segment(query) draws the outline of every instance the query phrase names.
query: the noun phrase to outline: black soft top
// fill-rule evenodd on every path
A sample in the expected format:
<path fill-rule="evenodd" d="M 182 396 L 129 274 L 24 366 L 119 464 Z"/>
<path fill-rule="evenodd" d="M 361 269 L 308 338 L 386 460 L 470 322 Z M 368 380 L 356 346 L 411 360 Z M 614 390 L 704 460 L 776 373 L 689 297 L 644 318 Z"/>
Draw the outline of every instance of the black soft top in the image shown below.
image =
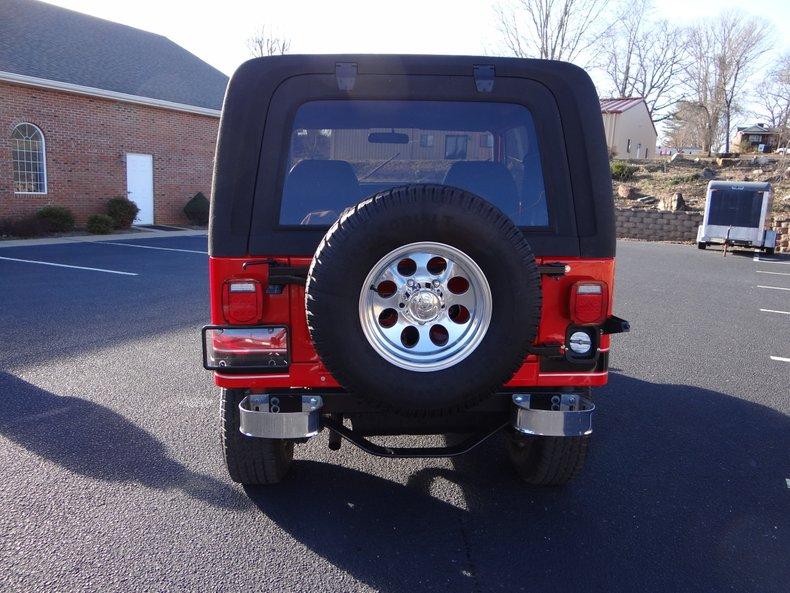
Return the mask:
<path fill-rule="evenodd" d="M 564 62 L 493 57 L 392 55 L 290 55 L 254 59 L 242 64 L 232 77 L 223 104 L 213 182 L 209 237 L 210 255 L 217 257 L 268 255 L 312 256 L 325 229 L 287 229 L 279 227 L 277 216 L 282 185 L 282 168 L 287 156 L 290 122 L 298 106 L 307 101 L 329 99 L 395 99 L 495 101 L 523 104 L 530 108 L 539 127 L 543 125 L 541 148 L 544 155 L 543 171 L 550 200 L 566 201 L 570 219 L 562 227 L 524 232 L 538 256 L 614 257 L 615 250 L 614 212 L 609 165 L 599 101 L 591 80 L 584 70 Z"/>

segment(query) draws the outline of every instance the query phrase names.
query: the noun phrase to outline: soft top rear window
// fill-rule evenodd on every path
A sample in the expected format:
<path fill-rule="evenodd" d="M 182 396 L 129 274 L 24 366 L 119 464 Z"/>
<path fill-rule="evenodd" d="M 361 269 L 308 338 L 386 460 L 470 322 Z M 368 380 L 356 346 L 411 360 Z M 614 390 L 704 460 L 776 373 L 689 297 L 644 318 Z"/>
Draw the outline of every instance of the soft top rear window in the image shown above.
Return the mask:
<path fill-rule="evenodd" d="M 366 196 L 399 185 L 417 183 L 440 183 L 465 189 L 495 204 L 520 227 L 546 227 L 549 221 L 540 156 L 533 118 L 529 110 L 522 105 L 493 102 L 361 100 L 347 101 L 325 100 L 307 102 L 300 106 L 294 118 L 279 221 L 283 225 L 329 226 L 346 207 L 357 203 Z"/>

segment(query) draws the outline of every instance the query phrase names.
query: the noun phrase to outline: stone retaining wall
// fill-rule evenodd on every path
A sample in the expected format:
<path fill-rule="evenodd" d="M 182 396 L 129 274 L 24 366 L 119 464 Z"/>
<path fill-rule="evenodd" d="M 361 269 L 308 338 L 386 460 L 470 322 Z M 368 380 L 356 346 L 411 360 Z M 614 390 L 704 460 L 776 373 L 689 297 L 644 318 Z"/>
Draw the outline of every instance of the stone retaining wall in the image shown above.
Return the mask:
<path fill-rule="evenodd" d="M 773 219 L 773 226 L 777 233 L 777 251 L 782 252 L 790 252 L 790 217 L 782 217 Z"/>
<path fill-rule="evenodd" d="M 616 225 L 618 238 L 630 238 L 651 241 L 667 241 L 692 242 L 696 240 L 698 226 L 702 223 L 703 216 L 702 212 L 694 211 L 679 211 L 675 212 L 644 209 L 616 209 Z M 777 251 L 790 252 L 790 217 L 784 216 L 773 220 L 773 228 L 778 232 L 777 245 Z"/>
<path fill-rule="evenodd" d="M 696 241 L 697 227 L 701 224 L 703 216 L 701 212 L 687 211 L 679 211 L 675 212 L 644 209 L 616 209 L 616 225 L 618 238 L 631 238 L 652 241 Z"/>

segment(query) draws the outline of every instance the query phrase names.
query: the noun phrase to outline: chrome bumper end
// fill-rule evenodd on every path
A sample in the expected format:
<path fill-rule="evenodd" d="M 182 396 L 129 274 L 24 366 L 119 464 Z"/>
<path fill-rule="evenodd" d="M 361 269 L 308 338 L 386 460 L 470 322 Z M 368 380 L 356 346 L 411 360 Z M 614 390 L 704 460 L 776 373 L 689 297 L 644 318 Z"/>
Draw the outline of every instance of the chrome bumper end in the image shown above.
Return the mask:
<path fill-rule="evenodd" d="M 239 404 L 240 423 L 239 430 L 247 436 L 263 438 L 294 439 L 308 438 L 317 435 L 321 429 L 319 412 L 323 404 L 322 397 L 313 395 L 301 397 L 301 411 L 284 412 L 280 410 L 280 401 L 276 395 L 260 394 L 246 396 Z"/>
<path fill-rule="evenodd" d="M 514 428 L 521 433 L 530 435 L 564 437 L 580 436 L 592 434 L 592 414 L 595 409 L 594 404 L 589 400 L 577 394 L 558 394 L 551 395 L 551 401 L 549 409 L 535 408 L 530 394 L 514 394 L 512 399 L 515 406 L 512 424 Z"/>

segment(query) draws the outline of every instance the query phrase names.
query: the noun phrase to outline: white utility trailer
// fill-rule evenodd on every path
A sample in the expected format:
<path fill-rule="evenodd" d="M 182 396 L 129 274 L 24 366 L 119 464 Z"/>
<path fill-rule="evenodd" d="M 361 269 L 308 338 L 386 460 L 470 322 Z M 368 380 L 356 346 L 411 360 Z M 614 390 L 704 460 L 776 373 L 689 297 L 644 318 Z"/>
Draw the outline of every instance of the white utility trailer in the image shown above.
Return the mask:
<path fill-rule="evenodd" d="M 772 196 L 771 184 L 760 182 L 710 181 L 707 190 L 703 224 L 698 228 L 697 241 L 698 248 L 704 249 L 710 244 L 735 245 L 754 248 L 773 254 L 775 250 L 776 231 L 766 229 L 766 222 L 771 212 Z"/>

